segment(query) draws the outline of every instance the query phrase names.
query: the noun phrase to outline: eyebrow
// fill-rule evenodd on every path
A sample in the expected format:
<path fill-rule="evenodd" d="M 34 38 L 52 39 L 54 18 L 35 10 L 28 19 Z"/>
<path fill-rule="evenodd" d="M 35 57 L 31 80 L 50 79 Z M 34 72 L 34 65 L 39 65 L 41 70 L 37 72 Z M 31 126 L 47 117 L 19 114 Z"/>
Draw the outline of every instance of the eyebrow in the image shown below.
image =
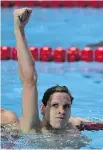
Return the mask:
<path fill-rule="evenodd" d="M 71 106 L 71 104 L 69 103 L 62 105 L 64 106 L 68 105 Z"/>
<path fill-rule="evenodd" d="M 56 104 L 60 104 L 57 102 L 51 102 L 51 105 Z M 62 106 L 68 105 L 71 105 L 71 103 L 67 103 Z"/>

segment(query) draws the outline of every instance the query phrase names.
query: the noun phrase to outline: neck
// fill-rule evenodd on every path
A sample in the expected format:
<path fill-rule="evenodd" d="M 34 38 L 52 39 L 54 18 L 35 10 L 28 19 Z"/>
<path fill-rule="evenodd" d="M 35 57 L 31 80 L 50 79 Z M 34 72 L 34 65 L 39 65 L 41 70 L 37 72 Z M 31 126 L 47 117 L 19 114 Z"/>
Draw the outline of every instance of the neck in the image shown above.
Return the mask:
<path fill-rule="evenodd" d="M 42 123 L 42 129 L 46 131 L 49 131 L 53 133 L 57 133 L 61 131 L 65 131 L 63 130 L 68 129 L 68 124 L 66 128 L 62 129 L 58 129 L 54 128 L 46 121 L 44 117 L 43 116 Z"/>
<path fill-rule="evenodd" d="M 53 129 L 51 125 L 46 121 L 44 117 L 43 116 L 42 123 L 42 127 L 46 129 L 47 130 L 52 130 Z"/>

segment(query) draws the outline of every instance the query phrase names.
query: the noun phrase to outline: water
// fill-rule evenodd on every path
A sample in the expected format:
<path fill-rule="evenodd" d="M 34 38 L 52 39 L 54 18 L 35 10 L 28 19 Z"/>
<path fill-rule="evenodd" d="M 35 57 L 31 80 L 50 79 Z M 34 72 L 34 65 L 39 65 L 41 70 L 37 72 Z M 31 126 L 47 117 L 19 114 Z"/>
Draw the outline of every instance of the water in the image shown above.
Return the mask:
<path fill-rule="evenodd" d="M 82 135 L 80 137 L 79 135 L 77 136 L 76 134 L 71 136 L 72 135 L 64 134 L 65 133 L 57 134 L 50 133 L 42 134 L 34 134 L 30 133 L 32 134 L 25 134 L 20 136 L 19 139 L 13 140 L 13 138 L 8 138 L 11 140 L 8 140 L 8 144 L 7 146 L 7 141 L 5 145 L 5 143 L 3 143 L 2 147 L 6 148 L 11 142 L 11 145 L 12 149 L 33 149 L 31 148 L 40 149 L 61 149 L 66 148 L 64 149 L 68 148 L 73 149 L 73 148 L 77 149 L 82 147 L 86 147 L 84 146 L 87 145 L 90 141 L 91 140 L 87 137 Z M 78 137 L 78 141 L 77 139 Z M 35 148 L 34 146 L 35 144 Z"/>
<path fill-rule="evenodd" d="M 29 23 L 26 28 L 26 33 L 28 41 L 29 46 L 31 45 L 39 47 L 42 46 L 46 45 L 55 48 L 58 46 L 62 46 L 65 48 L 67 48 L 71 46 L 76 46 L 80 48 L 82 48 L 89 43 L 94 43 L 102 40 L 102 29 L 103 25 L 102 16 L 103 9 L 81 8 L 69 8 L 71 9 L 65 8 L 56 9 L 50 8 L 51 9 L 42 8 L 44 9 L 38 8 L 33 8 L 32 14 Z M 13 17 L 12 13 L 15 8 L 7 8 L 9 9 L 2 8 L 1 11 L 1 23 L 2 21 L 1 27 L 2 41 L 2 45 L 6 45 L 15 46 L 15 41 L 13 27 Z"/>
<path fill-rule="evenodd" d="M 102 13 L 103 9 L 79 9 L 75 8 L 71 9 L 47 9 L 33 8 L 33 13 L 30 22 L 27 26 L 26 33 L 29 45 L 38 46 L 38 47 L 46 45 L 50 46 L 54 48 L 60 45 L 66 48 L 70 46 L 75 45 L 79 47 L 79 48 L 83 48 L 86 44 L 100 41 L 102 38 L 102 28 L 103 24 L 102 19 Z M 103 121 L 103 87 L 102 89 L 103 81 L 103 63 L 98 63 L 94 62 L 90 63 L 82 62 L 66 63 L 60 63 L 48 62 L 50 63 L 42 62 L 36 62 L 36 69 L 38 73 L 38 83 L 39 99 L 38 108 L 40 105 L 43 94 L 47 88 L 56 84 L 65 85 L 69 88 L 74 98 L 75 98 L 72 107 L 72 117 L 81 117 L 92 120 L 99 120 Z M 67 149 L 72 148 L 94 148 L 103 148 L 103 136 L 102 131 L 97 131 L 93 132 L 87 131 L 83 131 L 81 136 L 75 137 L 68 135 L 64 136 L 62 132 L 60 135 L 48 134 L 45 135 L 37 134 L 20 135 L 19 139 L 12 138 L 4 139 L 2 141 L 3 148 L 12 147 L 12 149 L 21 148 L 25 148 L 29 149 L 31 148 L 35 149 L 46 148 L 44 149 L 53 148 Z M 22 86 L 19 78 L 17 61 L 10 60 L 8 61 L 1 61 L 1 85 L 2 83 L 1 92 L 1 106 L 6 109 L 10 109 L 10 110 L 15 112 L 20 119 L 21 114 L 22 96 Z M 2 37 L 1 41 L 2 45 L 15 46 L 15 40 L 13 32 L 13 18 L 12 13 L 14 8 L 4 9 L 4 7 L 1 11 L 1 22 L 2 20 L 1 31 Z M 39 111 L 40 117 L 41 119 L 42 117 Z M 11 137 L 10 133 L 7 135 Z"/>

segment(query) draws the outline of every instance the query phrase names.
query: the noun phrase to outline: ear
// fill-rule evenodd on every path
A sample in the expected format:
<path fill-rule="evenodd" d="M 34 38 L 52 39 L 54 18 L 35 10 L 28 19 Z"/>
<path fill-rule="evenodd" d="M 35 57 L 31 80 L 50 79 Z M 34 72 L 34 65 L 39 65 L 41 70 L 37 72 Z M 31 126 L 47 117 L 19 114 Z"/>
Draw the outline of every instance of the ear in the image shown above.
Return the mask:
<path fill-rule="evenodd" d="M 45 115 L 45 105 L 42 103 L 40 106 L 40 110 L 42 115 Z"/>

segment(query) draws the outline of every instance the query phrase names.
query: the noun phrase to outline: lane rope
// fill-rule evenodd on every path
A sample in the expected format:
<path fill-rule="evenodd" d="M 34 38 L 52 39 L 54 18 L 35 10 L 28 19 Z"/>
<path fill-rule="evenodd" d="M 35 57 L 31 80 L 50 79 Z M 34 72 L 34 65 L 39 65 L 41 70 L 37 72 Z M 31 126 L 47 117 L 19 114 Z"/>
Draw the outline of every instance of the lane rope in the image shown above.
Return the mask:
<path fill-rule="evenodd" d="M 64 49 L 64 48 L 60 46 L 56 48 L 54 48 L 54 49 L 48 46 L 41 47 L 39 48 L 32 46 L 30 47 L 29 48 L 29 49 L 33 57 L 36 61 L 40 61 L 51 62 L 51 61 L 56 62 L 74 62 L 79 61 L 92 62 L 94 61 L 99 62 L 103 62 L 103 47 L 97 47 L 97 48 L 93 50 L 93 49 L 89 47 L 85 47 L 82 49 L 80 49 L 76 47 L 70 47 L 66 49 Z M 18 60 L 17 55 L 17 51 L 16 47 L 2 46 L 1 45 L 1 50 L 0 52 L 1 56 L 1 60 L 7 60 L 11 59 L 14 60 Z"/>
<path fill-rule="evenodd" d="M 28 1 L 18 1 L 14 0 L 14 1 L 9 0 L 11 1 L 6 1 L 2 0 L 1 2 L 1 6 L 4 7 L 24 7 L 22 6 L 27 7 L 27 6 L 30 7 L 39 7 L 46 8 L 44 7 L 48 8 L 52 8 L 50 7 L 57 8 L 65 7 L 69 8 L 74 7 L 79 7 L 86 8 L 84 7 L 99 8 L 103 8 L 103 1 L 97 1 L 99 0 L 93 1 L 92 0 L 86 1 L 78 1 L 80 0 L 76 1 L 71 1 L 63 0 L 65 1 L 61 0 L 55 0 L 57 1 L 48 0 L 50 1 L 44 0 L 40 0 L 30 1 L 32 0 Z"/>

